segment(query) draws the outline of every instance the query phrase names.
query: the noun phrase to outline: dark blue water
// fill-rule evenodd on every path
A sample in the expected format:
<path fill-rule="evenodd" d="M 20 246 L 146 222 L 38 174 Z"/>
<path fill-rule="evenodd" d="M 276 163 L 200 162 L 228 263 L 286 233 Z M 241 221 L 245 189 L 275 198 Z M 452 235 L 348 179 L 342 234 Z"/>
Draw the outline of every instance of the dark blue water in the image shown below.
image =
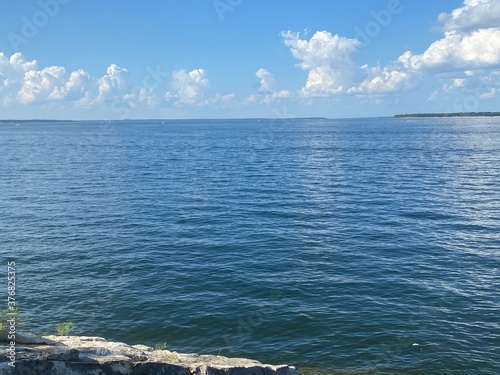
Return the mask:
<path fill-rule="evenodd" d="M 171 350 L 249 357 L 272 363 L 291 363 L 311 374 L 499 374 L 500 366 L 500 119 L 382 119 L 344 120 L 274 120 L 5 124 L 0 125 L 0 247 L 6 275 L 7 258 L 15 258 L 18 267 L 17 300 L 33 331 L 54 333 L 56 323 L 71 320 L 75 325 L 74 334 L 96 335 L 133 344 L 166 342 Z"/>

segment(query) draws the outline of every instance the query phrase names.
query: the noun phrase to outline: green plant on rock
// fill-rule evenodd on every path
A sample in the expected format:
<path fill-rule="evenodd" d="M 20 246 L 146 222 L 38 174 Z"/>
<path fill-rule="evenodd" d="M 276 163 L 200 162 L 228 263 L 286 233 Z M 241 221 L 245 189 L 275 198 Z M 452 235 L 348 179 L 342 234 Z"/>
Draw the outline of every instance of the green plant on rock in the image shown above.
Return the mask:
<path fill-rule="evenodd" d="M 67 322 L 62 322 L 56 325 L 56 328 L 58 335 L 63 336 L 68 336 L 71 330 L 73 329 L 74 325 L 71 321 L 65 321 Z"/>
<path fill-rule="evenodd" d="M 163 343 L 156 343 L 155 345 L 155 349 L 158 350 L 165 350 L 166 348 L 166 342 L 161 342 Z"/>

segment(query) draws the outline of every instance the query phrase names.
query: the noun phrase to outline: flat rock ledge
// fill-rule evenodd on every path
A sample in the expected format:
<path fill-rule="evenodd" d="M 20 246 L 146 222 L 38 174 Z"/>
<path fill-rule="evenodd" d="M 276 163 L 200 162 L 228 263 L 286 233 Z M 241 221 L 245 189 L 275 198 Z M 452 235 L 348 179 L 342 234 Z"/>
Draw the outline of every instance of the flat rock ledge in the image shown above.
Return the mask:
<path fill-rule="evenodd" d="M 7 342 L 0 342 L 0 375 L 300 375 L 299 371 L 293 367 L 284 365 L 278 366 L 266 365 L 253 360 L 210 355 L 185 354 L 164 350 L 159 350 L 143 345 L 134 345 L 130 346 L 124 343 L 108 341 L 100 337 L 72 336 L 47 336 L 43 337 L 24 337 L 16 342 L 16 357 L 13 368 L 11 357 L 11 349 Z"/>

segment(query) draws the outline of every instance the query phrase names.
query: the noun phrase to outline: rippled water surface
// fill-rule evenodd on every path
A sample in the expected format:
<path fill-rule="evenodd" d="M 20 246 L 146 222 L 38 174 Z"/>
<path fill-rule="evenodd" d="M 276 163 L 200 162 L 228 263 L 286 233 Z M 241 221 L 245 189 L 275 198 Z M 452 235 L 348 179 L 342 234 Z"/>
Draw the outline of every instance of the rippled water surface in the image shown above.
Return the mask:
<path fill-rule="evenodd" d="M 500 119 L 382 119 L 330 120 L 135 121 L 110 123 L 16 123 L 0 125 L 0 250 L 6 266 L 8 257 L 16 259 L 18 301 L 35 332 L 54 332 L 55 324 L 70 319 L 75 325 L 74 334 L 96 335 L 133 344 L 167 342 L 168 349 L 255 358 L 265 362 L 294 364 L 312 374 L 500 374 Z"/>

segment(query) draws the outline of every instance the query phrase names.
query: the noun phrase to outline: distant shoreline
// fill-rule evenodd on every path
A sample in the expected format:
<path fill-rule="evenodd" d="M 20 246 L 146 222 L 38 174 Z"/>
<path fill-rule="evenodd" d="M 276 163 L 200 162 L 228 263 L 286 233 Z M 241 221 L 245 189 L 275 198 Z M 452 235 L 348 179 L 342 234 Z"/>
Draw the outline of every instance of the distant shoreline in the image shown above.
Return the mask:
<path fill-rule="evenodd" d="M 28 120 L 24 119 L 24 120 L 9 119 L 7 120 L 0 120 L 0 123 L 48 123 L 52 123 L 57 122 L 55 123 L 74 122 L 78 122 L 78 120 L 61 120 L 41 119 L 32 119 Z"/>
<path fill-rule="evenodd" d="M 328 120 L 327 117 L 296 117 L 284 118 L 286 117 L 267 118 L 263 117 L 263 118 L 220 118 L 198 119 L 173 119 L 175 118 L 167 119 L 118 119 L 96 120 L 67 120 L 45 119 L 25 119 L 21 120 L 11 119 L 0 119 L 0 124 L 5 123 L 65 123 L 88 122 L 98 123 L 105 122 L 165 122 L 188 121 L 226 121 L 230 120 L 245 121 L 257 121 L 264 120 L 262 121 L 292 120 Z"/>
<path fill-rule="evenodd" d="M 238 121 L 270 121 L 309 120 L 335 120 L 335 118 L 319 117 L 312 117 L 268 118 L 262 117 L 264 118 L 225 118 L 195 119 L 118 119 L 96 120 L 73 120 L 67 119 L 63 120 L 53 119 L 0 119 L 0 124 L 4 124 L 49 123 L 107 123 L 152 122 L 163 122 L 161 123 L 172 122 L 201 121 L 211 122 L 237 120 Z M 402 114 L 398 114 L 391 116 L 394 118 L 439 118 L 462 117 L 500 117 L 500 112 L 458 112 L 454 113 L 424 113 Z"/>
<path fill-rule="evenodd" d="M 434 117 L 500 117 L 500 112 L 457 112 L 455 113 L 427 113 L 405 114 L 400 114 L 394 115 L 394 118 L 411 118 Z"/>

